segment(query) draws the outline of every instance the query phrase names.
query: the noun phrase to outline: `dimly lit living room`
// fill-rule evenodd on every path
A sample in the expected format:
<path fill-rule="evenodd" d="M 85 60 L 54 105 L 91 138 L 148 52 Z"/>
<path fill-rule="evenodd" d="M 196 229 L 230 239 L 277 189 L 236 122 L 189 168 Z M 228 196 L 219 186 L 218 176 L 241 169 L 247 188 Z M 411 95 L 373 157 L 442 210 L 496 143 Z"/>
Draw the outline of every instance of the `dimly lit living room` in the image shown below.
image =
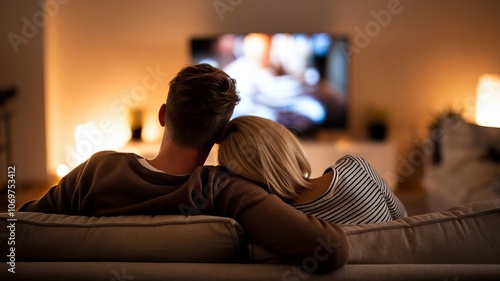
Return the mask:
<path fill-rule="evenodd" d="M 495 0 L 312 0 L 209 0 L 127 1 L 111 0 L 0 0 L 1 29 L 0 57 L 0 161 L 1 165 L 0 244 L 3 263 L 0 276 L 7 280 L 95 280 L 496 280 L 500 279 L 500 67 L 500 2 Z M 235 79 L 241 99 L 234 112 L 243 115 L 261 114 L 290 128 L 301 140 L 314 177 L 319 176 L 338 159 L 347 154 L 364 158 L 406 207 L 408 217 L 387 222 L 342 226 L 350 244 L 347 265 L 326 274 L 313 274 L 321 260 L 314 255 L 295 265 L 281 264 L 266 248 L 247 240 L 239 222 L 224 217 L 215 228 L 211 216 L 137 215 L 130 218 L 95 217 L 26 213 L 16 211 L 26 202 L 43 196 L 53 185 L 96 152 L 107 150 L 135 153 L 149 159 L 156 156 L 164 130 L 158 121 L 158 111 L 168 95 L 169 82 L 183 66 L 206 62 L 224 70 Z M 241 62 L 257 56 L 260 51 L 268 52 L 268 63 L 278 65 L 276 77 L 266 78 Z M 262 90 L 252 102 L 244 97 L 254 80 Z M 207 157 L 206 165 L 217 165 L 217 144 Z M 43 243 L 27 242 L 37 235 Z M 169 242 L 151 242 L 156 237 Z"/>

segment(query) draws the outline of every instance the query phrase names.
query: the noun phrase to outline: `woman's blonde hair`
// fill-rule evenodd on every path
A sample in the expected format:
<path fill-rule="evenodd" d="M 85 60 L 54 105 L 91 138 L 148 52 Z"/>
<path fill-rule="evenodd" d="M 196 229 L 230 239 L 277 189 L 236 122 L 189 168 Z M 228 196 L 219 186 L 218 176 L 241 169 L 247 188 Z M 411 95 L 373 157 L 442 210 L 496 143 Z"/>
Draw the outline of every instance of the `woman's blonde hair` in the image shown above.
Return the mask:
<path fill-rule="evenodd" d="M 308 179 L 311 173 L 311 169 L 299 139 L 290 131 L 279 123 L 264 118 L 253 116 L 240 116 L 229 122 L 226 133 L 219 145 L 218 154 L 218 163 L 232 172 L 260 184 L 267 185 L 271 194 L 275 193 L 284 200 L 292 202 L 298 199 L 298 192 L 303 188 L 309 188 Z"/>

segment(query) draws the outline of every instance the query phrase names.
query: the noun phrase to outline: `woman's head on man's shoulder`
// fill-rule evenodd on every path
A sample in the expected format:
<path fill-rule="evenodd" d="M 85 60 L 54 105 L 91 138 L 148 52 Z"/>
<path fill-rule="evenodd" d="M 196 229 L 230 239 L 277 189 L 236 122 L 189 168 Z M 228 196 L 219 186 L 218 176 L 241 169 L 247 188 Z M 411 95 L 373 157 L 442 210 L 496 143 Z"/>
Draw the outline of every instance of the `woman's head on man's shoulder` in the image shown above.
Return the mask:
<path fill-rule="evenodd" d="M 300 141 L 289 129 L 278 123 L 265 118 L 254 116 L 240 116 L 230 121 L 219 145 L 218 154 L 218 163 L 232 172 L 260 184 L 268 187 L 270 192 L 276 194 L 286 201 L 294 202 L 297 198 L 300 189 L 308 186 L 308 179 L 312 171 Z"/>

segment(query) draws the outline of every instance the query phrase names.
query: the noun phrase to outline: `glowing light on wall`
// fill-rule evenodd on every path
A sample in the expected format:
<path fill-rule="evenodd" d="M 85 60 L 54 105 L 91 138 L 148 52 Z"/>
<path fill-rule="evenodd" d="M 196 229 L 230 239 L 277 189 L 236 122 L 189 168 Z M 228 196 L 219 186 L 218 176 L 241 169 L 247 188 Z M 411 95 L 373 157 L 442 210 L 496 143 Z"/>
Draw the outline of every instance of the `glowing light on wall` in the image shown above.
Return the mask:
<path fill-rule="evenodd" d="M 69 173 L 69 167 L 65 164 L 59 164 L 56 169 L 56 173 L 58 175 L 56 176 L 63 177 L 67 174 Z"/>
<path fill-rule="evenodd" d="M 500 76 L 488 74 L 481 75 L 477 89 L 476 102 L 476 120 L 477 124 L 484 126 L 493 127 L 500 127 Z"/>
<path fill-rule="evenodd" d="M 156 116 L 152 116 L 152 118 L 148 118 L 145 122 L 144 127 L 142 138 L 144 142 L 152 143 L 157 141 L 158 143 L 161 138 L 162 129 L 159 125 L 158 121 L 156 118 Z"/>
<path fill-rule="evenodd" d="M 99 125 L 95 122 L 90 122 L 78 124 L 75 128 L 74 132 L 75 140 L 75 147 L 67 146 L 66 149 L 66 165 L 71 169 L 82 163 L 95 153 L 99 151 L 108 150 L 118 150 L 126 144 L 130 139 L 131 135 L 130 128 L 126 121 L 122 122 L 113 122 L 110 120 L 104 120 Z"/>

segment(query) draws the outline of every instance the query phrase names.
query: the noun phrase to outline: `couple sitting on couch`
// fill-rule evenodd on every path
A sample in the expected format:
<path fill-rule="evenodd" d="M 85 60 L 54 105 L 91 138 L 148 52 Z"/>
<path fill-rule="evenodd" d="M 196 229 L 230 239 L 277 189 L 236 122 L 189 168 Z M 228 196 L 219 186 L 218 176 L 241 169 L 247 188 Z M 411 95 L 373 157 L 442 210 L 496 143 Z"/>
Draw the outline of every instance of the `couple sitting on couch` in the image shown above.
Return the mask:
<path fill-rule="evenodd" d="M 184 67 L 171 81 L 166 104 L 162 105 L 159 112 L 159 122 L 165 128 L 160 150 L 155 158 L 148 160 L 134 154 L 105 151 L 96 153 L 64 177 L 40 199 L 31 201 L 22 206 L 19 211 L 91 216 L 109 216 L 150 214 L 219 215 L 233 218 L 241 225 L 250 241 L 264 247 L 288 264 L 296 264 L 313 255 L 319 257 L 317 271 L 329 271 L 342 266 L 347 262 L 348 250 L 346 235 L 337 224 L 344 223 L 352 224 L 384 221 L 406 216 L 406 210 L 373 169 L 363 159 L 347 156 L 342 158 L 321 177 L 309 180 L 310 167 L 296 138 L 281 125 L 256 117 L 241 117 L 228 122 L 239 99 L 236 93 L 235 81 L 222 71 L 207 64 Z M 220 142 L 219 160 L 223 166 L 202 166 L 215 142 Z M 318 241 L 327 241 L 333 250 L 323 253 L 317 253 Z"/>

